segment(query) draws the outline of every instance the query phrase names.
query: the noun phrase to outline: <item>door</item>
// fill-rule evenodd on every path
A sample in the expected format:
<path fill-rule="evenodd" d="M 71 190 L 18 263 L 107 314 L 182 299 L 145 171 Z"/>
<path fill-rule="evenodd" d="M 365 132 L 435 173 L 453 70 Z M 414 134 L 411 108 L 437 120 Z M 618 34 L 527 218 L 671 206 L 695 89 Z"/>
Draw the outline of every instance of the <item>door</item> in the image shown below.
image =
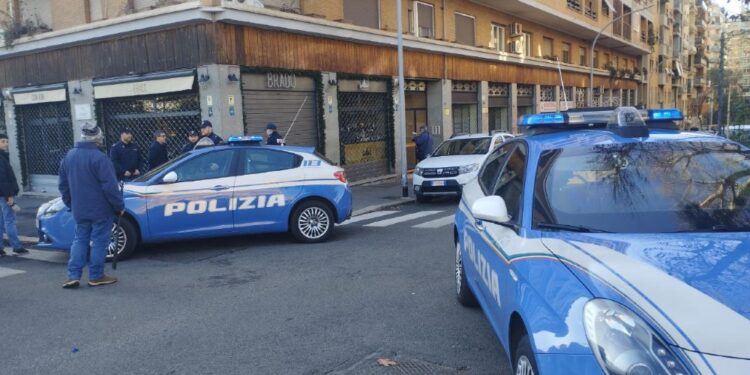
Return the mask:
<path fill-rule="evenodd" d="M 233 220 L 236 233 L 255 233 L 273 231 L 286 231 L 292 203 L 296 201 L 305 186 L 303 182 L 304 174 L 300 169 L 302 157 L 295 154 L 278 150 L 259 148 L 247 148 L 241 152 L 238 165 L 239 172 L 234 189 L 233 200 L 237 202 L 237 208 L 233 213 Z"/>
<path fill-rule="evenodd" d="M 421 127 L 428 125 L 427 114 L 427 99 L 426 92 L 422 91 L 411 91 L 406 93 L 405 97 L 406 103 L 405 112 L 406 116 L 407 152 L 407 169 L 413 169 L 416 164 L 416 145 L 413 140 L 413 133 L 419 134 Z"/>
<path fill-rule="evenodd" d="M 156 240 L 226 235 L 233 232 L 232 212 L 237 208 L 236 202 L 231 201 L 233 187 L 236 179 L 234 171 L 236 150 L 226 150 L 226 149 L 198 155 L 183 162 L 165 172 L 175 172 L 177 176 L 177 183 L 158 183 L 148 188 L 147 207 L 150 233 Z"/>

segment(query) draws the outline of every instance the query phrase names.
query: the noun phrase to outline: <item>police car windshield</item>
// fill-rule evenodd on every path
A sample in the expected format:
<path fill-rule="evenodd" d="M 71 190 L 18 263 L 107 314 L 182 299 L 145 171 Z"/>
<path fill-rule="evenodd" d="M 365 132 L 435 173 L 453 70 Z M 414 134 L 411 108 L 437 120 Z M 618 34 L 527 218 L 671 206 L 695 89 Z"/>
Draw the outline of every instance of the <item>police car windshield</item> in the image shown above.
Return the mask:
<path fill-rule="evenodd" d="M 187 157 L 190 153 L 184 153 L 179 156 L 156 168 L 151 170 L 137 178 L 132 181 L 137 182 L 143 182 L 147 181 L 153 177 L 166 169 L 170 167 L 179 161 Z"/>
<path fill-rule="evenodd" d="M 482 137 L 480 138 L 474 138 L 454 139 L 443 142 L 432 154 L 433 157 L 456 155 L 479 155 L 488 153 L 491 139 L 490 137 Z"/>
<path fill-rule="evenodd" d="M 748 157 L 750 150 L 733 144 L 717 142 L 635 142 L 626 144 L 613 144 L 582 148 L 569 148 L 545 151 L 539 158 L 534 196 L 533 224 L 536 229 L 549 224 L 594 228 L 600 231 L 627 233 L 701 232 L 720 231 L 750 231 L 750 161 Z"/>

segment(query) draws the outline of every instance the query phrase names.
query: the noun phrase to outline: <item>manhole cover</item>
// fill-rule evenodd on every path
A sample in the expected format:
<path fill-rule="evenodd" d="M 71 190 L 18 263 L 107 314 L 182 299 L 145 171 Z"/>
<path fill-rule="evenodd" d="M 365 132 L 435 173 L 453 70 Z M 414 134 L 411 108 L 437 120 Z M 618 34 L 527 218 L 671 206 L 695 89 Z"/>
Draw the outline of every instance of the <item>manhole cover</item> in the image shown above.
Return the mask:
<path fill-rule="evenodd" d="M 334 371 L 328 374 L 337 375 L 385 375 L 448 374 L 458 374 L 460 370 L 449 367 L 414 358 L 390 354 L 378 353 L 373 353 L 352 366 L 346 369 Z"/>

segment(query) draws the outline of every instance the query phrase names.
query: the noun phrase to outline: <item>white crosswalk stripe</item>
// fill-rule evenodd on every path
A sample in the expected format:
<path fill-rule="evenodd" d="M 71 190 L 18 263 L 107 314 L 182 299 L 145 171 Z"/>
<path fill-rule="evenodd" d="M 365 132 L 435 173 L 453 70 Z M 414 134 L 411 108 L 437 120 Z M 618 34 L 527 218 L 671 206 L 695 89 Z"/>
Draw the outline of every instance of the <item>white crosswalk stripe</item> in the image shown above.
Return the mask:
<path fill-rule="evenodd" d="M 377 218 L 393 214 L 399 211 L 390 211 L 386 210 L 384 211 L 377 211 L 366 214 L 356 216 L 338 225 L 345 225 L 363 221 Z"/>
<path fill-rule="evenodd" d="M 425 228 L 432 229 L 437 228 L 451 224 L 453 224 L 454 220 L 454 215 L 449 215 L 444 217 L 423 223 L 413 226 L 413 228 L 421 228 L 419 229 Z"/>
<path fill-rule="evenodd" d="M 422 211 L 414 213 L 383 220 L 372 223 L 365 225 L 367 227 L 385 227 L 396 224 L 408 221 L 425 217 L 439 213 L 444 211 Z"/>
<path fill-rule="evenodd" d="M 9 268 L 4 267 L 0 267 L 0 278 L 2 278 L 14 275 L 25 273 L 26 271 Z"/>

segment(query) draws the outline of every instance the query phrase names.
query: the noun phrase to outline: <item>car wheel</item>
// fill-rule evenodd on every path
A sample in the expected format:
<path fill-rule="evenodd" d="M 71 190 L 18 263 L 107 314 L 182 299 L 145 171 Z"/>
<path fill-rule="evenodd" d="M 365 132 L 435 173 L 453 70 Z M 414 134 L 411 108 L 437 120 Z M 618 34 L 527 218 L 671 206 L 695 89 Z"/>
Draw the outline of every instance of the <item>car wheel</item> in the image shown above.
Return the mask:
<path fill-rule="evenodd" d="M 415 193 L 415 197 L 417 202 L 420 203 L 426 203 L 430 201 L 430 197 L 423 195 L 425 194 L 419 193 Z"/>
<path fill-rule="evenodd" d="M 456 241 L 456 254 L 455 275 L 457 299 L 462 305 L 470 307 L 478 306 L 476 298 L 468 285 L 464 269 L 460 242 Z"/>
<path fill-rule="evenodd" d="M 528 336 L 524 334 L 520 339 L 516 345 L 514 363 L 515 375 L 535 375 L 539 373 L 535 358 L 531 349 Z"/>
<path fill-rule="evenodd" d="M 125 259 L 132 255 L 136 248 L 138 240 L 135 226 L 131 220 L 126 218 L 122 218 L 119 224 L 115 221 L 112 228 L 112 239 L 108 247 L 107 252 L 106 260 L 110 262 L 113 258 L 116 249 L 118 255 L 118 259 Z"/>
<path fill-rule="evenodd" d="M 318 201 L 307 201 L 296 207 L 292 215 L 292 219 L 290 224 L 291 232 L 298 241 L 307 243 L 324 242 L 330 237 L 333 231 L 334 221 L 332 213 L 329 207 L 325 203 Z"/>

